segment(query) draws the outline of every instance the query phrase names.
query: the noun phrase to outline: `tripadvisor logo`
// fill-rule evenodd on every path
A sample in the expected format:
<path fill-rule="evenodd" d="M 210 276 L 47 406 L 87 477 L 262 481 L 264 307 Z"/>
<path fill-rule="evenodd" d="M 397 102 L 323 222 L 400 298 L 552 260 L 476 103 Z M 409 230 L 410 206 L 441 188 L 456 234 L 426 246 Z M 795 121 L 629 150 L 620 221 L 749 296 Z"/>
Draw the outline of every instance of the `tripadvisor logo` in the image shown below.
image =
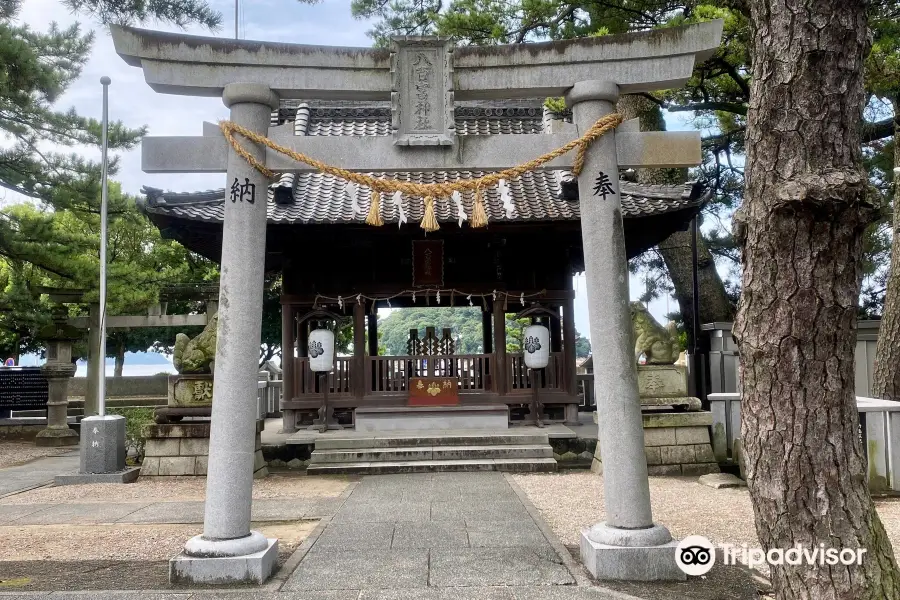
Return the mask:
<path fill-rule="evenodd" d="M 772 566 L 805 564 L 810 565 L 861 565 L 867 550 L 863 548 L 827 548 L 822 543 L 817 547 L 807 547 L 799 544 L 787 549 L 774 548 L 767 551 L 760 548 L 752 548 L 745 545 L 721 544 L 722 564 L 727 565 L 743 564 L 752 569 L 765 564 Z M 676 547 L 676 564 L 686 575 L 699 576 L 708 573 L 716 562 L 716 551 L 712 543 L 703 536 L 693 535 L 682 540 Z"/>
<path fill-rule="evenodd" d="M 698 576 L 706 574 L 715 564 L 715 550 L 713 544 L 706 538 L 702 536 L 694 535 L 681 540 L 676 549 L 676 564 L 686 574 L 692 576 Z"/>

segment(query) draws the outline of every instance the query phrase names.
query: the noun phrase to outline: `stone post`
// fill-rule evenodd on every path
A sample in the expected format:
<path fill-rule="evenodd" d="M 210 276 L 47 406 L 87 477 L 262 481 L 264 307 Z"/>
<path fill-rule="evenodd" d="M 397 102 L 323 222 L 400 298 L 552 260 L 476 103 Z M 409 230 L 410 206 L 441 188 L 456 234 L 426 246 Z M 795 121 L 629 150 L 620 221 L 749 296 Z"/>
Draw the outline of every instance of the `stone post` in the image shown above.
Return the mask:
<path fill-rule="evenodd" d="M 243 581 L 263 583 L 271 574 L 277 555 L 277 541 L 250 529 L 256 426 L 257 370 L 261 332 L 267 213 L 267 179 L 231 149 L 228 160 L 222 249 L 218 324 L 204 525 L 203 534 L 188 541 L 183 554 L 173 559 L 170 565 L 170 579 L 174 582 L 220 583 Z M 267 134 L 271 111 L 279 106 L 279 99 L 266 85 L 234 83 L 225 86 L 222 102 L 231 109 L 231 120 L 255 132 Z M 258 159 L 265 160 L 264 149 L 243 139 L 242 144 Z"/>
<path fill-rule="evenodd" d="M 675 545 L 667 529 L 652 522 L 648 478 L 629 302 L 627 261 L 620 199 L 615 134 L 611 131 L 593 143 L 587 151 L 583 170 L 578 178 L 580 208 L 591 338 L 603 351 L 593 353 L 595 388 L 603 469 L 604 496 L 607 520 L 582 531 L 581 554 L 583 562 L 594 576 L 603 579 L 657 580 L 686 578 L 675 563 Z M 587 130 L 597 119 L 614 111 L 619 89 L 615 84 L 601 81 L 578 82 L 566 95 L 567 104 L 573 108 L 574 122 L 580 133 Z"/>
<path fill-rule="evenodd" d="M 65 324 L 66 315 L 63 311 L 59 318 L 55 318 L 53 324 L 45 328 L 41 333 L 47 344 L 47 361 L 40 369 L 48 381 L 47 428 L 37 434 L 35 440 L 36 446 L 57 446 L 78 445 L 79 435 L 67 425 L 67 393 L 68 381 L 75 374 L 76 366 L 72 361 L 72 342 L 81 337 L 81 332 Z"/>

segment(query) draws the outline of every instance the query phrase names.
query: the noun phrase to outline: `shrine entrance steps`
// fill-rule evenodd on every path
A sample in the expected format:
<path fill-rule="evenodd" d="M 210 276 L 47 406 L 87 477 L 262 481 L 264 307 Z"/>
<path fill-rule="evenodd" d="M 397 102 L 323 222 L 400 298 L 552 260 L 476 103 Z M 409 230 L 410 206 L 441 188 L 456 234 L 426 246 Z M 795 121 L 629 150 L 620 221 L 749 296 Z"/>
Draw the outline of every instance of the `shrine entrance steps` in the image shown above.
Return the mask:
<path fill-rule="evenodd" d="M 450 471 L 498 471 L 521 472 L 554 471 L 558 468 L 546 433 L 518 433 L 510 430 L 488 431 L 432 431 L 362 434 L 354 432 L 330 434 L 318 437 L 307 470 L 308 474 L 367 474 L 416 473 Z"/>

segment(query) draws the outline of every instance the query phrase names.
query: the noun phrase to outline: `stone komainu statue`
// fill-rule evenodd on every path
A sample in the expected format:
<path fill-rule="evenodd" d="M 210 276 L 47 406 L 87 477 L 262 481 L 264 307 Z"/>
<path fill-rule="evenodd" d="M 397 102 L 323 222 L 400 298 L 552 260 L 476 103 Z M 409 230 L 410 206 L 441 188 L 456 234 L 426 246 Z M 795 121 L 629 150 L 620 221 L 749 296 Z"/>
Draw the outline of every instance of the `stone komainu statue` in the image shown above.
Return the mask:
<path fill-rule="evenodd" d="M 659 324 L 640 302 L 631 302 L 631 314 L 635 340 L 635 359 L 638 360 L 641 354 L 645 355 L 647 364 L 672 364 L 678 359 L 681 349 L 677 334 L 673 327 L 668 329 Z"/>
<path fill-rule="evenodd" d="M 173 363 L 177 371 L 181 374 L 207 374 L 213 372 L 216 348 L 218 315 L 214 314 L 198 337 L 191 339 L 184 333 L 177 334 L 174 348 Z"/>

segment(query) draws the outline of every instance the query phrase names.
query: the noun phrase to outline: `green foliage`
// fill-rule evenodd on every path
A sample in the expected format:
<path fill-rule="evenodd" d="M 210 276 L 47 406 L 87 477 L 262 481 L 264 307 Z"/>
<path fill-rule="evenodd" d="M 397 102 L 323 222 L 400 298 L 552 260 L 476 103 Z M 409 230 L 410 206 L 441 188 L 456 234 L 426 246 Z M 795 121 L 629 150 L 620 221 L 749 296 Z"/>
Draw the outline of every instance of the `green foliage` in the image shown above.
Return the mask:
<path fill-rule="evenodd" d="M 451 328 L 454 341 L 459 340 L 456 349 L 456 354 L 484 354 L 481 309 L 474 307 L 445 308 L 433 307 L 415 307 L 395 310 L 387 317 L 379 321 L 379 330 L 380 354 L 391 356 L 407 355 L 407 341 L 411 329 L 417 329 L 420 339 L 424 337 L 426 327 L 434 326 L 439 337 L 443 328 Z M 513 315 L 506 314 L 507 353 L 522 353 L 523 329 L 530 323 L 530 319 L 515 319 Z M 590 343 L 576 331 L 576 356 L 582 357 L 590 354 Z"/>
<path fill-rule="evenodd" d="M 53 105 L 82 72 L 95 38 L 76 25 L 63 29 L 52 23 L 46 32 L 38 32 L 16 21 L 22 0 L 4 0 L 0 2 L 0 132 L 6 140 L 0 149 L 0 186 L 29 201 L 0 211 L 0 354 L 15 355 L 40 348 L 32 333 L 48 322 L 48 303 L 35 292 L 38 285 L 97 288 L 100 164 L 70 151 L 74 146 L 100 147 L 101 122 Z M 134 209 L 133 202 L 112 186 L 110 202 L 110 312 L 145 307 L 158 292 L 158 282 L 174 277 L 187 253 L 175 244 L 161 242 L 158 232 Z M 67 0 L 69 8 L 97 17 L 103 23 L 140 23 L 154 18 L 181 26 L 196 22 L 214 28 L 222 18 L 203 0 Z M 120 122 L 109 123 L 109 146 L 112 151 L 134 149 L 146 129 L 130 129 Z M 109 172 L 114 175 L 118 163 L 113 155 Z"/>
<path fill-rule="evenodd" d="M 137 457 L 137 462 L 141 463 L 144 457 L 146 439 L 143 434 L 143 431 L 146 426 L 154 424 L 154 409 L 151 407 L 127 407 L 123 408 L 108 408 L 107 413 L 113 415 L 120 415 L 125 417 L 126 421 L 126 452 L 133 452 Z"/>

